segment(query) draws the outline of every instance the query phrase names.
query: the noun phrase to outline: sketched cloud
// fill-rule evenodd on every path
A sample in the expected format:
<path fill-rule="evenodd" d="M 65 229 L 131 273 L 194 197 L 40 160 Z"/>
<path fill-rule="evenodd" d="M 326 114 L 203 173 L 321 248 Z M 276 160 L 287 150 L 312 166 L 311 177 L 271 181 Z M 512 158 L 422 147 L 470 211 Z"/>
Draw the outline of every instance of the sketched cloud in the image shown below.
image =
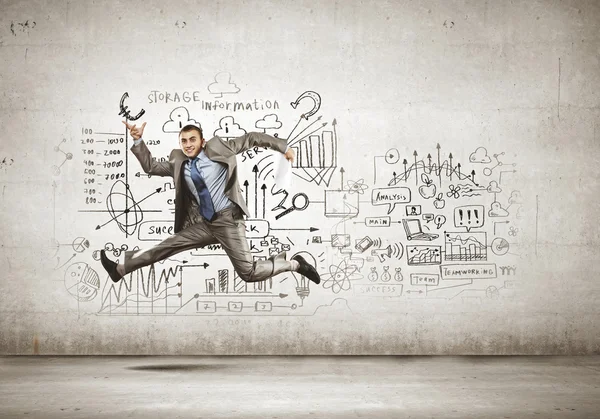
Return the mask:
<path fill-rule="evenodd" d="M 232 116 L 226 116 L 221 119 L 219 123 L 220 128 L 216 129 L 213 135 L 221 137 L 228 138 L 242 136 L 247 132 L 237 124 Z"/>
<path fill-rule="evenodd" d="M 523 199 L 520 191 L 519 191 L 516 190 L 511 192 L 511 195 L 508 201 L 510 205 L 511 204 L 521 204 L 523 203 Z"/>
<path fill-rule="evenodd" d="M 326 304 L 318 306 L 315 310 L 314 314 L 334 315 L 337 313 L 344 313 L 349 312 L 354 314 L 351 309 L 349 305 L 347 300 L 343 298 L 336 298 L 330 304 Z"/>
<path fill-rule="evenodd" d="M 199 122 L 195 121 L 194 119 L 190 119 L 188 110 L 184 107 L 176 107 L 170 114 L 170 120 L 164 123 L 163 128 L 163 132 L 168 133 L 179 133 L 182 128 L 187 125 L 195 125 L 201 127 Z"/>
<path fill-rule="evenodd" d="M 489 217 L 506 217 L 509 215 L 508 211 L 503 208 L 502 207 L 500 203 L 496 201 L 491 204 L 491 208 L 488 212 Z"/>
<path fill-rule="evenodd" d="M 487 150 L 483 147 L 479 147 L 470 155 L 469 160 L 472 163 L 489 163 L 491 162 L 491 158 L 487 155 Z"/>
<path fill-rule="evenodd" d="M 231 82 L 231 74 L 228 72 L 219 72 L 215 77 L 215 82 L 211 83 L 208 87 L 209 92 L 212 94 L 219 95 L 218 97 L 222 97 L 223 94 L 232 94 L 237 93 L 241 90 L 239 89 L 236 84 Z"/>
<path fill-rule="evenodd" d="M 502 189 L 501 189 L 496 181 L 491 181 L 488 186 L 487 188 L 487 192 L 492 193 L 498 193 L 502 192 Z"/>
<path fill-rule="evenodd" d="M 278 119 L 277 115 L 275 114 L 267 114 L 269 115 L 265 115 L 263 119 L 256 121 L 255 126 L 256 128 L 263 129 L 276 129 L 281 128 L 282 124 Z"/>

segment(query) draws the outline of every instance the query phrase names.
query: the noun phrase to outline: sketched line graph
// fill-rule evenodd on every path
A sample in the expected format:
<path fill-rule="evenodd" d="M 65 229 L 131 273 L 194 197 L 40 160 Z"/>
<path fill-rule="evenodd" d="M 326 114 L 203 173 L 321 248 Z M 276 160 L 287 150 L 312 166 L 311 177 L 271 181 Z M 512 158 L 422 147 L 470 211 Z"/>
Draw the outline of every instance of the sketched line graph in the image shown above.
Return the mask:
<path fill-rule="evenodd" d="M 453 164 L 454 157 L 451 152 L 448 156 L 448 159 L 442 161 L 440 154 L 440 146 L 438 143 L 437 148 L 438 152 L 437 163 L 433 162 L 431 154 L 426 155 L 427 163 L 425 159 L 417 160 L 418 154 L 416 150 L 413 153 L 414 161 L 409 165 L 407 158 L 402 161 L 403 170 L 399 173 L 395 171 L 391 180 L 389 181 L 388 186 L 395 186 L 401 182 L 407 183 L 414 173 L 415 185 L 419 185 L 419 179 L 422 174 L 429 175 L 433 177 L 437 177 L 440 187 L 442 184 L 442 178 L 448 178 L 451 182 L 455 177 L 455 181 L 464 181 L 474 186 L 479 187 L 480 185 L 474 181 L 476 173 L 474 169 L 469 173 L 463 173 L 461 163 Z"/>
<path fill-rule="evenodd" d="M 445 237 L 445 261 L 487 261 L 487 233 L 485 232 L 460 233 L 456 232 L 446 232 Z"/>
<path fill-rule="evenodd" d="M 181 281 L 173 285 L 169 285 L 170 279 L 181 275 L 181 266 L 163 269 L 157 281 L 155 267 L 153 263 L 145 275 L 144 269 L 139 269 L 126 275 L 126 277 L 117 283 L 107 280 L 102 293 L 102 303 L 98 314 L 116 315 L 121 314 L 170 314 L 181 308 Z M 173 293 L 173 289 L 178 291 Z"/>

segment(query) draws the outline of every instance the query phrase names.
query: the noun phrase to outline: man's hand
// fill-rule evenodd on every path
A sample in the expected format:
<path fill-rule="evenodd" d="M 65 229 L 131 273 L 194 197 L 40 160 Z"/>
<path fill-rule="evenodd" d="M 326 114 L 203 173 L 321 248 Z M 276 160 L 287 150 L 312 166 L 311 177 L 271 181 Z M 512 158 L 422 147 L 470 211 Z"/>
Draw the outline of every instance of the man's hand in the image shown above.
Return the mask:
<path fill-rule="evenodd" d="M 295 153 L 293 149 L 291 148 L 289 149 L 288 149 L 284 155 L 286 159 L 292 163 L 293 163 L 295 157 Z"/>
<path fill-rule="evenodd" d="M 133 125 L 130 124 L 125 121 L 122 121 L 130 131 L 131 136 L 134 140 L 138 140 L 142 138 L 144 127 L 145 129 L 146 122 L 143 123 L 142 126 L 138 128 L 135 124 Z"/>

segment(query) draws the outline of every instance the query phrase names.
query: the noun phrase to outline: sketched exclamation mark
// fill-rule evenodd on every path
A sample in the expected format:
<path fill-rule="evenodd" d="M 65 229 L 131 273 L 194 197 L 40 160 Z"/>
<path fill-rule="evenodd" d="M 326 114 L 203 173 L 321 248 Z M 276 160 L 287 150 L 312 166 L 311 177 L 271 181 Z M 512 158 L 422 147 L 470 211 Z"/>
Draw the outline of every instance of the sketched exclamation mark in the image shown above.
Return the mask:
<path fill-rule="evenodd" d="M 463 222 L 463 210 L 461 209 L 459 209 L 459 213 L 461 224 L 462 226 Z"/>
<path fill-rule="evenodd" d="M 474 212 L 476 223 L 479 224 L 478 215 L 478 210 L 476 209 L 474 209 Z"/>
<path fill-rule="evenodd" d="M 471 210 L 467 210 L 468 220 L 469 220 L 468 222 L 470 225 L 471 221 L 470 223 L 471 215 Z"/>

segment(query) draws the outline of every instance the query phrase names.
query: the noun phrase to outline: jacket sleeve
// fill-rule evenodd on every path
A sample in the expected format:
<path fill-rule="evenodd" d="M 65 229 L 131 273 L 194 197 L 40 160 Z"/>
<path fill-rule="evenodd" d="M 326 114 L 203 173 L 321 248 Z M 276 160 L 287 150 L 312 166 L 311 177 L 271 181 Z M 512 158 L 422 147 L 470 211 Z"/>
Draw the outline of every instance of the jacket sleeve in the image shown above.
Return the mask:
<path fill-rule="evenodd" d="M 144 172 L 151 175 L 162 176 L 173 176 L 173 172 L 172 165 L 168 162 L 159 162 L 154 158 L 144 142 L 143 140 L 136 145 L 135 143 L 130 149 L 136 157 L 140 163 Z"/>
<path fill-rule="evenodd" d="M 287 139 L 278 138 L 267 134 L 255 132 L 251 132 L 236 138 L 227 141 L 227 144 L 234 154 L 238 154 L 251 148 L 256 147 L 266 147 L 279 152 L 285 153 L 287 149 Z"/>

